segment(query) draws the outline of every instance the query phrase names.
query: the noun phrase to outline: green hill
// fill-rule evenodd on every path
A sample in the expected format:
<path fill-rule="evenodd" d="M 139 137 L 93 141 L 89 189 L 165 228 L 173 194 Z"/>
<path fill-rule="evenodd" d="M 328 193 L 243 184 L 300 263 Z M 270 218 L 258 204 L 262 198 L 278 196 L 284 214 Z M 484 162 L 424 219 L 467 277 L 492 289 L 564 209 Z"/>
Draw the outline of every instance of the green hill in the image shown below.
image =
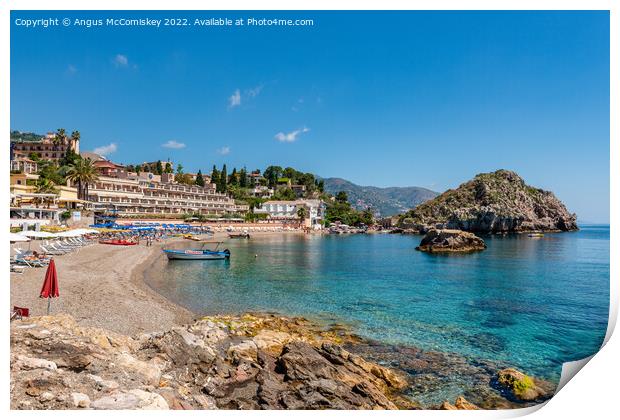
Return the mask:
<path fill-rule="evenodd" d="M 30 132 L 22 132 L 14 130 L 10 132 L 10 141 L 19 141 L 30 142 L 39 141 L 44 135 L 34 133 Z"/>

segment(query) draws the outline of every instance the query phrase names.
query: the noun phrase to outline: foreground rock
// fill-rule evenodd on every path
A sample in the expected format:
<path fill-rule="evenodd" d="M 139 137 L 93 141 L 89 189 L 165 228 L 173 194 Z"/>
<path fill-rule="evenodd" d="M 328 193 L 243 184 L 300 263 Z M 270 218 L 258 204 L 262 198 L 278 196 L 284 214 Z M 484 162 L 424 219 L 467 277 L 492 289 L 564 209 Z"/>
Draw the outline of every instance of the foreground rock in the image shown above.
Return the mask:
<path fill-rule="evenodd" d="M 498 372 L 496 380 L 497 386 L 512 398 L 518 401 L 541 401 L 551 397 L 554 391 L 554 386 L 547 382 L 529 376 L 513 368 L 507 368 Z"/>
<path fill-rule="evenodd" d="M 479 174 L 472 180 L 461 185 L 457 189 L 449 190 L 435 198 L 419 205 L 399 218 L 400 228 L 413 228 L 421 232 L 425 232 L 433 228 L 466 230 L 464 231 L 488 233 L 542 231 L 566 231 L 577 230 L 576 215 L 569 213 L 563 203 L 550 192 L 527 185 L 514 171 L 500 170 L 495 172 Z"/>
<path fill-rule="evenodd" d="M 439 230 L 433 229 L 426 234 L 419 245 L 416 249 L 421 251 L 434 253 L 439 252 L 469 252 L 478 251 L 486 249 L 486 245 L 484 241 L 472 233 L 459 230 Z"/>
<path fill-rule="evenodd" d="M 407 382 L 397 373 L 343 349 L 338 343 L 355 341 L 343 330 L 335 329 L 324 331 L 303 320 L 269 316 L 217 317 L 205 318 L 191 325 L 132 338 L 99 329 L 79 327 L 70 316 L 58 315 L 13 322 L 11 326 L 11 408 L 16 409 L 217 409 L 393 409 L 406 406 L 399 391 L 407 386 Z"/>
<path fill-rule="evenodd" d="M 474 404 L 466 400 L 463 396 L 459 396 L 456 400 L 454 405 L 446 401 L 442 403 L 439 409 L 444 410 L 479 410 L 480 408 Z"/>

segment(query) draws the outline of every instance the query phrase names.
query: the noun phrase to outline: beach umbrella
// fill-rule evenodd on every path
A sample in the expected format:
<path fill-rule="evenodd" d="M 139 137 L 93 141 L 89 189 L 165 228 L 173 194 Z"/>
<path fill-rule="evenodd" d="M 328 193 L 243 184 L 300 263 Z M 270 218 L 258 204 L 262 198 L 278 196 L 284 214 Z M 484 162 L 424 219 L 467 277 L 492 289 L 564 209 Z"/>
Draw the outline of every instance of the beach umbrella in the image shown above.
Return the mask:
<path fill-rule="evenodd" d="M 9 233 L 9 236 L 10 242 L 28 242 L 31 240 L 27 237 L 16 233 Z"/>
<path fill-rule="evenodd" d="M 51 298 L 59 297 L 59 288 L 57 274 L 54 259 L 52 258 L 48 266 L 40 294 L 40 298 L 48 298 L 47 313 L 49 315 L 50 312 Z"/>
<path fill-rule="evenodd" d="M 40 231 L 20 231 L 22 232 L 17 232 L 21 235 L 26 236 L 32 238 L 39 238 L 37 239 L 44 238 L 51 238 L 56 236 L 57 235 L 48 232 Z"/>
<path fill-rule="evenodd" d="M 57 233 L 56 236 L 61 237 L 75 237 L 83 235 L 83 233 L 78 230 L 80 229 L 74 229 L 76 230 L 71 230 L 63 232 Z"/>

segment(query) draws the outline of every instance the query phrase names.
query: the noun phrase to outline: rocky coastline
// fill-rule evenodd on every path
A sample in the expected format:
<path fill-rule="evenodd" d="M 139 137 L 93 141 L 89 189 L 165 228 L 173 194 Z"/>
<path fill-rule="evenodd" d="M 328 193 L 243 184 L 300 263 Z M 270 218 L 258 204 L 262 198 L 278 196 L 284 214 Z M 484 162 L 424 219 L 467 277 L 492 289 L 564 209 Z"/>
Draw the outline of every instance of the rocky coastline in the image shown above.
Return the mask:
<path fill-rule="evenodd" d="M 544 401 L 553 394 L 552 384 L 532 379 L 513 369 L 504 374 L 494 373 L 495 366 L 487 366 L 484 381 L 496 383 L 503 394 L 486 390 L 459 397 L 456 402 L 424 407 L 409 395 L 412 387 L 424 386 L 426 376 L 440 373 L 442 369 L 459 369 L 474 366 L 444 355 L 405 348 L 391 349 L 401 354 L 384 353 L 386 358 L 377 357 L 387 347 L 359 338 L 343 327 L 323 328 L 302 318 L 289 318 L 271 314 L 248 314 L 237 316 L 212 316 L 166 331 L 128 336 L 99 328 L 80 326 L 71 316 L 62 314 L 14 321 L 11 326 L 11 408 L 16 409 L 411 409 L 428 408 L 443 409 L 516 408 Z M 386 360 L 406 359 L 399 369 L 387 366 Z M 531 384 L 532 390 L 519 394 L 509 390 L 527 388 Z"/>

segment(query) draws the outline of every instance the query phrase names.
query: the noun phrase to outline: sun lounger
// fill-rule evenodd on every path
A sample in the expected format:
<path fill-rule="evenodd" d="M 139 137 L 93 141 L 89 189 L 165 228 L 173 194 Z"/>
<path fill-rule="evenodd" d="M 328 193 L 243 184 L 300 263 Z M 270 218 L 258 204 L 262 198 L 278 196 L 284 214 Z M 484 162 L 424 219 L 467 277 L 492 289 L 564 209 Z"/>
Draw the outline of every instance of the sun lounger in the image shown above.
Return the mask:
<path fill-rule="evenodd" d="M 42 245 L 40 247 L 44 252 L 45 254 L 50 255 L 64 255 L 65 253 L 65 252 L 57 250 L 53 250 L 51 247 Z"/>
<path fill-rule="evenodd" d="M 11 321 L 15 319 L 22 319 L 25 317 L 29 317 L 29 309 L 20 307 L 14 306 L 11 312 L 10 319 Z"/>

